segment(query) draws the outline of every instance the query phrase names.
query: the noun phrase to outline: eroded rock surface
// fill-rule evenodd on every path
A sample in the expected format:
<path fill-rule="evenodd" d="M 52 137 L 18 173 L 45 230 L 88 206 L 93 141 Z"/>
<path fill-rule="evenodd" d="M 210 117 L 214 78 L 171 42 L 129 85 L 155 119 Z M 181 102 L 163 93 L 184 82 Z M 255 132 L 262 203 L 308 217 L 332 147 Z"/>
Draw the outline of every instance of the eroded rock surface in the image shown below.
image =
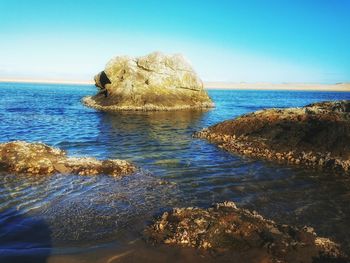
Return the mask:
<path fill-rule="evenodd" d="M 109 159 L 100 161 L 94 158 L 69 158 L 64 151 L 57 148 L 54 148 L 42 143 L 30 143 L 22 141 L 14 141 L 0 144 L 0 169 L 13 173 L 44 174 L 50 174 L 57 173 L 70 174 L 89 175 L 106 174 L 114 176 L 121 176 L 129 174 L 135 171 L 137 169 L 132 164 L 124 160 Z"/>
<path fill-rule="evenodd" d="M 83 103 L 88 106 L 105 111 L 136 110 L 170 110 L 191 109 L 208 108 L 213 107 L 213 103 L 204 89 L 203 84 L 188 62 L 180 55 L 166 55 L 159 52 L 155 52 L 148 55 L 141 57 L 118 56 L 109 61 L 104 70 L 95 76 L 95 85 L 103 91 L 94 96 L 84 98 Z"/>
<path fill-rule="evenodd" d="M 213 251 L 223 254 L 233 252 L 240 253 L 248 258 L 249 253 L 253 253 L 256 262 L 348 262 L 346 256 L 340 250 L 339 245 L 326 238 L 317 237 L 312 228 L 308 227 L 301 229 L 291 226 L 278 224 L 271 220 L 264 219 L 262 216 L 255 212 L 239 208 L 232 202 L 217 203 L 214 207 L 208 209 L 194 208 L 175 208 L 170 212 L 166 212 L 152 225 L 145 230 L 145 235 L 148 241 L 157 244 L 165 244 L 196 248 Z"/>
<path fill-rule="evenodd" d="M 229 151 L 235 152 L 254 157 L 258 157 L 286 162 L 293 164 L 302 164 L 308 166 L 319 167 L 337 170 L 341 172 L 350 172 L 350 101 L 336 101 L 332 102 L 323 102 L 311 104 L 301 108 L 273 109 L 267 109 L 247 114 L 232 120 L 225 121 L 198 132 L 193 136 L 207 139 L 212 142 Z"/>

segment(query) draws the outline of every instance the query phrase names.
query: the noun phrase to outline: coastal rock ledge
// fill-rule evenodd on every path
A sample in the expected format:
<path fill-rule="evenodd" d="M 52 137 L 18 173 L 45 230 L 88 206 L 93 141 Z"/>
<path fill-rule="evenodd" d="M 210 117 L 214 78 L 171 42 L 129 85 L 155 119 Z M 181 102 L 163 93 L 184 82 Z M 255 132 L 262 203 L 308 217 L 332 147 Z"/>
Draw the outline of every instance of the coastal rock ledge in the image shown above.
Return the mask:
<path fill-rule="evenodd" d="M 333 101 L 314 103 L 301 108 L 269 109 L 258 111 L 241 116 L 235 119 L 222 122 L 212 126 L 194 134 L 194 137 L 200 138 L 204 138 L 216 144 L 221 148 L 230 151 L 253 157 L 256 157 L 312 167 L 319 167 L 336 171 L 350 173 L 350 101 L 343 101 Z"/>
<path fill-rule="evenodd" d="M 256 212 L 236 207 L 235 203 L 231 202 L 224 202 L 207 209 L 195 208 L 174 208 L 171 212 L 166 212 L 150 226 L 145 231 L 145 237 L 147 241 L 156 244 L 162 244 L 175 245 L 185 247 L 191 247 L 211 252 L 218 257 L 223 257 L 228 256 L 228 262 L 259 262 L 272 263 L 297 262 L 302 263 L 313 262 L 317 263 L 324 262 L 348 262 L 348 258 L 340 249 L 339 245 L 327 238 L 318 237 L 311 227 L 298 228 L 287 225 L 278 224 L 273 221 L 264 218 Z"/>
<path fill-rule="evenodd" d="M 22 173 L 34 175 L 39 175 L 59 173 L 66 174 L 91 175 L 106 174 L 118 177 L 130 174 L 136 171 L 135 166 L 128 162 L 123 160 L 112 159 L 102 160 L 98 160 L 94 158 L 69 158 L 64 151 L 57 148 L 54 148 L 42 143 L 30 143 L 22 141 L 14 141 L 0 144 L 0 170 L 12 173 Z"/>
<path fill-rule="evenodd" d="M 108 62 L 104 70 L 95 76 L 95 85 L 100 89 L 99 93 L 93 96 L 83 98 L 83 103 L 87 106 L 104 111 L 111 111 L 134 110 L 148 111 L 192 109 L 212 108 L 214 105 L 204 88 L 203 83 L 183 56 L 178 54 L 174 55 L 166 55 L 159 52 L 155 52 L 145 56 L 139 57 L 118 56 Z"/>

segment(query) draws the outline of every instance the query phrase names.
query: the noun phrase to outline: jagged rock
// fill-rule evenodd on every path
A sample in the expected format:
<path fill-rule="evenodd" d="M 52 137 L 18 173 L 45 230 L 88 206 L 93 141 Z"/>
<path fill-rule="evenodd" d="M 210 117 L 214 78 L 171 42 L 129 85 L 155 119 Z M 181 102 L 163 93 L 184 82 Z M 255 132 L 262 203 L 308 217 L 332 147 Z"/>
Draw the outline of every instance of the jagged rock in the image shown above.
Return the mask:
<path fill-rule="evenodd" d="M 326 238 L 318 237 L 312 228 L 308 227 L 301 229 L 291 226 L 278 224 L 271 220 L 266 219 L 261 216 L 257 212 L 239 208 L 232 202 L 217 203 L 214 207 L 207 209 L 195 208 L 191 207 L 187 208 L 176 208 L 169 212 L 165 212 L 159 219 L 145 230 L 145 236 L 146 240 L 154 244 L 164 244 L 195 248 L 217 252 L 221 255 L 234 252 L 238 255 L 240 254 L 245 255 L 248 259 L 251 252 L 255 257 L 255 262 L 347 262 L 347 256 L 341 252 L 339 245 Z"/>
<path fill-rule="evenodd" d="M 204 89 L 203 84 L 188 62 L 180 55 L 165 55 L 156 51 L 146 56 L 133 58 L 126 56 L 119 56 L 112 59 L 106 66 L 105 70 L 95 76 L 95 85 L 103 91 L 92 97 L 85 97 L 82 102 L 88 106 L 105 111 L 136 110 L 169 110 L 192 109 L 208 108 L 213 107 L 213 103 Z"/>
<path fill-rule="evenodd" d="M 332 102 L 323 102 L 311 104 L 301 108 L 273 109 L 268 109 L 255 112 L 244 115 L 232 120 L 225 121 L 195 133 L 194 137 L 204 138 L 219 145 L 220 147 L 229 151 L 235 152 L 254 157 L 258 157 L 286 162 L 293 164 L 300 164 L 313 167 L 320 167 L 328 169 L 333 169 L 342 172 L 350 172 L 350 101 L 334 101 Z"/>
<path fill-rule="evenodd" d="M 89 175 L 106 174 L 114 176 L 121 176 L 129 174 L 136 170 L 135 166 L 128 162 L 123 160 L 98 160 L 94 158 L 69 158 L 64 151 L 56 148 L 54 148 L 42 143 L 30 143 L 22 141 L 14 141 L 0 144 L 0 170 L 4 170 L 13 173 L 42 174 L 52 174 L 57 173 L 70 174 Z"/>

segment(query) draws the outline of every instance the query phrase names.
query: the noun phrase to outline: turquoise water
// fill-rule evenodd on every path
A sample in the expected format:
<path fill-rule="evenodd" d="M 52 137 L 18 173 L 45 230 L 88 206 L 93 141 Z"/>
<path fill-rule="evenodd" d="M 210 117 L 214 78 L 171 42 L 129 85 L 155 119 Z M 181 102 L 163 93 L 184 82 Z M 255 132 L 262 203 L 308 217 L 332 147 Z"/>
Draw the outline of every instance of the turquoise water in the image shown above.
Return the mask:
<path fill-rule="evenodd" d="M 0 178 L 0 259 L 23 262 L 22 255 L 40 262 L 60 256 L 82 257 L 87 253 L 94 255 L 92 262 L 102 256 L 105 249 L 124 252 L 132 242 L 141 242 L 142 230 L 154 216 L 173 206 L 196 206 L 207 207 L 216 202 L 232 200 L 245 207 L 256 210 L 260 213 L 281 223 L 313 226 L 318 234 L 330 237 L 341 243 L 346 250 L 350 251 L 350 179 L 324 172 L 275 164 L 228 153 L 205 141 L 191 138 L 193 132 L 223 120 L 263 108 L 299 106 L 322 100 L 350 99 L 350 93 L 332 92 L 245 91 L 228 91 L 214 90 L 208 91 L 216 104 L 216 109 L 202 112 L 196 111 L 137 113 L 103 113 L 83 106 L 80 101 L 83 96 L 94 94 L 96 88 L 92 86 L 0 83 L 0 142 L 15 140 L 40 141 L 67 150 L 70 156 L 93 156 L 97 158 L 118 158 L 130 160 L 141 169 L 133 175 L 120 179 L 102 175 L 89 177 L 60 175 L 34 177 L 1 173 Z M 166 186 L 159 183 L 160 178 L 169 182 Z M 144 251 L 153 251 L 145 245 Z"/>

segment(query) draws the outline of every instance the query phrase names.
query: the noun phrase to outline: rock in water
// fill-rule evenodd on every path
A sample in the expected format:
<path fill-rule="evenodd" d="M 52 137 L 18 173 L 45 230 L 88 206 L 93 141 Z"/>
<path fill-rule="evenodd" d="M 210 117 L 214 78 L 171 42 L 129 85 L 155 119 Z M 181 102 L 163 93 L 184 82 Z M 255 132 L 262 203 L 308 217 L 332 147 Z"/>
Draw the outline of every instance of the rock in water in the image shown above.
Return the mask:
<path fill-rule="evenodd" d="M 95 85 L 103 91 L 94 96 L 84 98 L 83 103 L 88 106 L 99 110 L 108 111 L 133 110 L 154 111 L 163 110 L 198 109 L 214 107 L 214 105 L 207 93 L 203 88 L 203 84 L 188 62 L 180 55 L 166 55 L 156 52 L 146 56 L 133 58 L 126 56 L 119 56 L 112 59 L 106 66 L 105 70 L 95 76 Z"/>
<path fill-rule="evenodd" d="M 330 169 L 341 172 L 350 172 L 350 101 L 331 101 L 311 104 L 301 108 L 273 109 L 268 109 L 255 112 L 244 115 L 232 120 L 228 120 L 217 124 L 196 133 L 194 137 L 204 138 L 219 145 L 220 147 L 230 151 L 250 156 L 309 166 Z"/>
<path fill-rule="evenodd" d="M 71 158 L 67 157 L 65 152 L 59 149 L 51 147 L 42 143 L 30 143 L 22 141 L 15 141 L 11 142 L 0 144 L 0 170 L 4 170 L 13 173 L 25 173 L 34 175 L 39 174 L 52 174 L 57 173 L 70 174 L 89 175 L 106 174 L 118 177 L 133 173 L 136 169 L 134 165 L 126 161 L 114 159 L 100 160 L 93 158 Z"/>
<path fill-rule="evenodd" d="M 169 212 L 165 212 L 161 217 L 145 230 L 145 236 L 147 241 L 157 244 L 161 244 L 176 245 L 186 247 L 191 247 L 214 252 L 221 256 L 231 253 L 234 257 L 228 262 L 311 262 L 347 262 L 348 258 L 340 249 L 339 245 L 326 238 L 318 237 L 311 227 L 300 228 L 278 224 L 271 220 L 266 219 L 254 211 L 239 208 L 232 202 L 224 202 L 207 209 L 195 208 L 176 208 Z"/>

